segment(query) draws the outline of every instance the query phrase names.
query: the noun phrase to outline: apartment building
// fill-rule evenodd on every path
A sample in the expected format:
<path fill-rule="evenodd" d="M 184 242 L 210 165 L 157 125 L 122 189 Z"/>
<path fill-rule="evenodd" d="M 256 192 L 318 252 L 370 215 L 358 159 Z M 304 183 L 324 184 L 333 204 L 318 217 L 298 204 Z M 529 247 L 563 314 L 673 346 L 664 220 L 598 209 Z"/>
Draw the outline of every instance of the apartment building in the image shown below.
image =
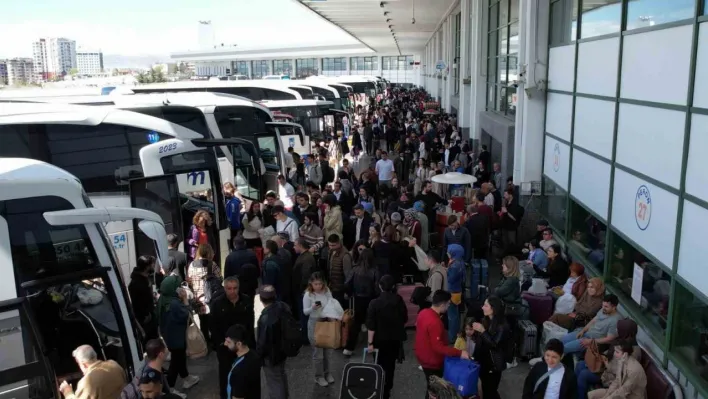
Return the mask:
<path fill-rule="evenodd" d="M 100 51 L 78 51 L 76 54 L 76 62 L 79 75 L 97 75 L 103 73 L 104 71 L 103 53 Z"/>
<path fill-rule="evenodd" d="M 35 79 L 47 81 L 59 78 L 69 73 L 72 69 L 77 67 L 77 62 L 76 41 L 64 38 L 42 38 L 33 43 L 33 58 Z"/>
<path fill-rule="evenodd" d="M 7 77 L 8 79 L 7 72 L 7 61 L 5 60 L 0 60 L 0 85 L 7 85 Z"/>
<path fill-rule="evenodd" d="M 4 61 L 6 63 L 7 79 L 7 85 L 14 86 L 28 84 L 33 82 L 33 60 L 30 58 L 15 58 Z M 0 73 L 0 80 L 2 80 L 1 72 Z M 0 67 L 0 72 L 2 68 Z"/>

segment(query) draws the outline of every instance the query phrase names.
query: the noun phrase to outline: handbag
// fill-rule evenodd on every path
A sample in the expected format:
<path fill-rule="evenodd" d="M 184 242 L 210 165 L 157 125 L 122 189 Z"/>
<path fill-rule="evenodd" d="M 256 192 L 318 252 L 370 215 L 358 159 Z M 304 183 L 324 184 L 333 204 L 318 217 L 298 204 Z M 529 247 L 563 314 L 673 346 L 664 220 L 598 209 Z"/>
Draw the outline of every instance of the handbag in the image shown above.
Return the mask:
<path fill-rule="evenodd" d="M 354 309 L 354 298 L 350 296 L 349 305 L 349 309 L 345 310 L 342 317 L 341 324 L 341 343 L 340 347 L 345 347 L 348 340 L 353 321 L 355 316 Z"/>
<path fill-rule="evenodd" d="M 476 361 L 464 359 L 457 357 L 446 357 L 444 363 L 444 372 L 443 376 L 444 380 L 450 383 L 454 386 L 457 392 L 463 397 L 472 397 L 478 394 L 478 383 L 480 371 L 480 366 Z"/>
<path fill-rule="evenodd" d="M 586 365 L 589 370 L 594 373 L 599 373 L 604 368 L 604 363 L 595 340 L 592 340 L 590 344 L 585 353 L 585 359 Z"/>
<path fill-rule="evenodd" d="M 206 341 L 200 328 L 196 324 L 191 314 L 189 315 L 189 324 L 186 331 L 186 354 L 191 359 L 198 359 L 207 355 L 208 349 Z"/>
<path fill-rule="evenodd" d="M 322 319 L 316 322 L 314 333 L 315 347 L 327 349 L 339 349 L 341 346 L 342 321 L 337 320 Z"/>

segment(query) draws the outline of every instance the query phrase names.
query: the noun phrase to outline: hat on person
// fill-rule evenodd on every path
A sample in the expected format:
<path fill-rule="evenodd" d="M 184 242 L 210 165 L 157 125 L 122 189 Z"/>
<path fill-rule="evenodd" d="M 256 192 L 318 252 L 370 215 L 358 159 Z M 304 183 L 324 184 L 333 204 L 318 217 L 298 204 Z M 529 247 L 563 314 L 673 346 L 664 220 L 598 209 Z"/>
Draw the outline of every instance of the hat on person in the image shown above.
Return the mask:
<path fill-rule="evenodd" d="M 393 212 L 390 217 L 392 222 L 395 223 L 400 223 L 402 219 L 401 214 L 398 212 Z"/>
<path fill-rule="evenodd" d="M 418 212 L 423 212 L 425 209 L 425 205 L 423 201 L 416 201 L 413 205 L 413 209 Z"/>

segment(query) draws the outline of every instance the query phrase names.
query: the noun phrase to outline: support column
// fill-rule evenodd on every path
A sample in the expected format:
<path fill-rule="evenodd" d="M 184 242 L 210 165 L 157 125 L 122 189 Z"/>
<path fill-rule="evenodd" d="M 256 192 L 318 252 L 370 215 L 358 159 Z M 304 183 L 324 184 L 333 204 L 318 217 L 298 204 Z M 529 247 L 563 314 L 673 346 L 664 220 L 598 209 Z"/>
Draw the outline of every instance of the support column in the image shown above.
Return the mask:
<path fill-rule="evenodd" d="M 470 5 L 470 0 L 461 0 L 460 35 L 460 58 L 457 62 L 459 85 L 459 105 L 457 121 L 462 139 L 469 137 L 469 126 L 468 122 L 469 114 L 469 86 L 464 85 L 463 81 L 467 76 L 467 71 L 469 64 L 469 51 L 468 47 L 469 39 L 468 34 L 470 27 L 469 21 Z"/>
<path fill-rule="evenodd" d="M 481 132 L 479 120 L 481 112 L 485 111 L 486 95 L 486 61 L 487 17 L 488 10 L 484 0 L 471 0 L 470 9 L 471 14 L 470 23 L 472 28 L 470 32 L 470 53 L 468 60 L 471 64 L 470 72 L 471 74 L 470 97 L 470 138 L 474 143 L 478 143 L 481 137 Z"/>
<path fill-rule="evenodd" d="M 545 80 L 546 72 L 548 48 L 549 0 L 529 0 L 521 3 L 520 7 L 519 70 L 524 72 L 525 79 L 519 82 L 517 90 L 517 106 L 515 135 L 514 178 L 515 184 L 540 181 L 542 173 L 544 124 L 546 101 L 546 93 L 536 90 L 536 82 L 540 80 Z"/>

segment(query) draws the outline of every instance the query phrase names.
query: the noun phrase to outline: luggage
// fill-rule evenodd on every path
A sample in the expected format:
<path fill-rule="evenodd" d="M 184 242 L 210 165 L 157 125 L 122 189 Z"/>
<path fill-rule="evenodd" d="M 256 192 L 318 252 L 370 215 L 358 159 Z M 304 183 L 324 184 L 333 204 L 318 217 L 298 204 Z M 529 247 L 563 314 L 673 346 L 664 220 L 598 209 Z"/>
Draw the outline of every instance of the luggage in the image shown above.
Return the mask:
<path fill-rule="evenodd" d="M 457 357 L 446 357 L 444 361 L 444 380 L 450 383 L 455 387 L 460 396 L 465 397 L 475 397 L 478 393 L 478 385 L 480 369 L 480 365 L 476 361 L 464 359 Z"/>
<path fill-rule="evenodd" d="M 537 356 L 538 340 L 538 332 L 536 324 L 528 320 L 519 320 L 517 324 L 519 333 L 519 338 L 517 346 L 518 357 L 529 359 Z"/>
<path fill-rule="evenodd" d="M 384 396 L 384 385 L 385 377 L 384 372 L 381 366 L 377 364 L 378 354 L 378 350 L 373 350 L 375 358 L 374 363 L 366 363 L 366 356 L 369 348 L 365 348 L 363 352 L 362 363 L 356 363 L 353 362 L 346 364 L 343 371 L 343 375 L 339 398 L 342 399 L 382 399 Z"/>
<path fill-rule="evenodd" d="M 324 319 L 316 322 L 314 333 L 315 347 L 329 349 L 339 349 L 341 346 L 341 342 L 342 322 L 339 320 L 334 320 Z"/>
<path fill-rule="evenodd" d="M 423 284 L 419 283 L 415 283 L 417 284 L 404 285 L 398 286 L 398 293 L 403 299 L 406 305 L 408 312 L 408 320 L 405 326 L 406 328 L 415 327 L 418 313 L 421 308 L 417 305 L 412 303 L 411 298 L 413 295 L 414 290 L 418 287 L 423 287 Z"/>
<path fill-rule="evenodd" d="M 547 294 L 543 295 L 536 295 L 526 292 L 522 293 L 522 299 L 528 302 L 530 313 L 530 320 L 537 325 L 541 325 L 551 317 L 553 313 L 553 300 L 551 296 Z"/>
<path fill-rule="evenodd" d="M 488 267 L 488 263 L 486 259 L 473 259 L 472 261 L 470 277 L 469 292 L 470 298 L 478 298 L 480 293 L 479 288 L 480 285 L 487 287 L 489 286 Z"/>
<path fill-rule="evenodd" d="M 545 345 L 550 339 L 560 339 L 568 333 L 568 330 L 550 321 L 545 321 L 543 324 L 543 331 L 542 336 L 541 345 Z"/>

